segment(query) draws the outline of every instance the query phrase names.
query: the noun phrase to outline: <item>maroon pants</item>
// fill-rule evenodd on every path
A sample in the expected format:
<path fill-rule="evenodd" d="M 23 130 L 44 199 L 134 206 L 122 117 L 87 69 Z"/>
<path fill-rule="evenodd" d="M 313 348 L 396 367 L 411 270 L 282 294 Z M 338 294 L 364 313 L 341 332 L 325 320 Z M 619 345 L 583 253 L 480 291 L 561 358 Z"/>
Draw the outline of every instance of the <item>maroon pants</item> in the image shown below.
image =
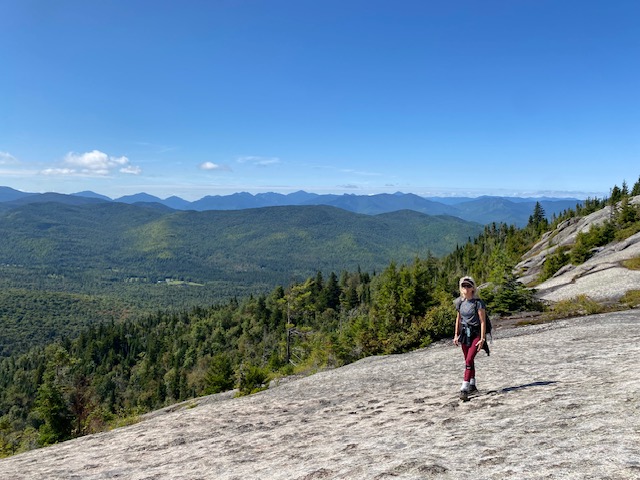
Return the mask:
<path fill-rule="evenodd" d="M 480 337 L 476 336 L 472 338 L 470 346 L 465 344 L 466 343 L 462 343 L 462 349 L 465 360 L 465 366 L 464 381 L 468 381 L 472 378 L 475 378 L 475 368 L 474 361 L 475 357 L 478 352 L 477 347 Z"/>

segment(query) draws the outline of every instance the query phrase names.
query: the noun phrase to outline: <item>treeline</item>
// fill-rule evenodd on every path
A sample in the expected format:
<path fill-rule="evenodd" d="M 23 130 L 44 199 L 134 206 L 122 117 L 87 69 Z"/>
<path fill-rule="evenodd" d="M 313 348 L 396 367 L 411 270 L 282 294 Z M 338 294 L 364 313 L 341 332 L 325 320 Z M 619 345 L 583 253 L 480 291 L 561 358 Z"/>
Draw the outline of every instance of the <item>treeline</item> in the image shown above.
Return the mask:
<path fill-rule="evenodd" d="M 343 365 L 370 355 L 406 352 L 452 335 L 455 311 L 451 302 L 458 293 L 457 279 L 464 274 L 472 274 L 478 282 L 489 285 L 481 291 L 492 315 L 541 308 L 529 290 L 515 280 L 513 268 L 523 255 L 559 218 L 548 221 L 538 203 L 525 228 L 491 224 L 480 235 L 441 259 L 428 255 L 406 264 L 391 263 L 381 272 L 347 272 L 316 275 L 284 287 L 277 287 L 267 294 L 236 298 L 206 307 L 189 308 L 179 312 L 159 311 L 140 320 L 114 321 L 85 328 L 75 339 L 68 339 L 0 360 L 0 455 L 6 455 L 103 430 L 138 415 L 186 399 L 237 388 L 240 395 L 266 388 L 274 377 Z M 577 215 L 580 207 L 564 214 L 565 220 Z M 624 196 L 615 205 L 615 212 L 622 211 Z"/>

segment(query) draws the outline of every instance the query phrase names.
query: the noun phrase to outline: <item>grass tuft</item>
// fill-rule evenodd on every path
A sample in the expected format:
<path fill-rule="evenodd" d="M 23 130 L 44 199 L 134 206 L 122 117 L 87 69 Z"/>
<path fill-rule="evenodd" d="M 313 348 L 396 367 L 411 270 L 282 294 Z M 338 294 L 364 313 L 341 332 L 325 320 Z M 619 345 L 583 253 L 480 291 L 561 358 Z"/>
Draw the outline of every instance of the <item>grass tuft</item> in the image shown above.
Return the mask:
<path fill-rule="evenodd" d="M 626 292 L 620 300 L 620 303 L 624 304 L 630 308 L 634 308 L 640 306 L 640 290 L 631 290 Z"/>
<path fill-rule="evenodd" d="M 631 259 L 625 260 L 621 264 L 626 268 L 630 270 L 640 270 L 640 257 L 636 257 Z"/>
<path fill-rule="evenodd" d="M 577 316 L 582 316 L 595 314 L 604 312 L 606 308 L 586 295 L 578 295 L 578 296 L 568 300 L 564 300 L 557 302 L 545 316 L 545 318 L 550 319 L 567 318 Z"/>

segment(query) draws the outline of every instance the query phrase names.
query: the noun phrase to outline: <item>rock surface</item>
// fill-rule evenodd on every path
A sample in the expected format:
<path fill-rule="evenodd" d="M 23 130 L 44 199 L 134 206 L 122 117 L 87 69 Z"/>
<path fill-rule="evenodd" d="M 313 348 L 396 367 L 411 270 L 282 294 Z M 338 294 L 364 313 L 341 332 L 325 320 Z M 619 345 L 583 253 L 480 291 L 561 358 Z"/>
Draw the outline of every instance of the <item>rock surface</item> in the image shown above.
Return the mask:
<path fill-rule="evenodd" d="M 640 232 L 620 242 L 616 242 L 598 249 L 590 259 L 578 266 L 568 265 L 544 282 L 535 286 L 538 298 L 551 302 L 570 299 L 583 294 L 599 302 L 617 301 L 629 290 L 640 290 L 640 271 L 630 270 L 623 266 L 622 261 L 640 257 Z M 523 258 L 515 268 L 520 281 L 526 285 L 535 282 L 541 271 L 546 257 L 552 254 L 560 247 L 573 245 L 579 232 L 588 232 L 593 225 L 601 225 L 611 217 L 611 207 L 606 207 L 585 217 L 569 219 L 558 226 L 555 231 L 547 233 Z M 640 205 L 640 195 L 631 198 L 630 203 Z"/>
<path fill-rule="evenodd" d="M 640 311 L 631 310 L 518 328 L 496 329 L 491 357 L 479 354 L 477 365 L 480 394 L 463 404 L 456 398 L 464 366 L 460 350 L 447 341 L 407 354 L 364 359 L 349 366 L 286 382 L 253 396 L 232 399 L 228 394 L 201 399 L 196 407 L 161 411 L 137 424 L 0 460 L 0 480 L 197 479 L 301 479 L 509 479 L 639 479 L 640 473 L 640 383 L 637 362 L 640 340 Z"/>
<path fill-rule="evenodd" d="M 640 233 L 639 233 L 621 242 L 610 245 L 601 249 L 592 257 L 584 263 L 576 267 L 564 269 L 551 278 L 536 287 L 538 297 L 551 302 L 569 299 L 581 294 L 584 294 L 599 302 L 613 301 L 621 298 L 628 290 L 640 290 L 640 271 L 627 269 L 621 264 L 625 260 L 640 257 Z"/>

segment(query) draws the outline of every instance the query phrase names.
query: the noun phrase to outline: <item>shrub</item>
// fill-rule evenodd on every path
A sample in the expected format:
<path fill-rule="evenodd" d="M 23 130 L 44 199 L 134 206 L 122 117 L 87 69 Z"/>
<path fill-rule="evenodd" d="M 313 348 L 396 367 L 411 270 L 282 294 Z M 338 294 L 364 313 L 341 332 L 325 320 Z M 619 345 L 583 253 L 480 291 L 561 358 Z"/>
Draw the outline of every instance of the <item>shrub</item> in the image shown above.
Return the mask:
<path fill-rule="evenodd" d="M 228 355 L 221 353 L 214 356 L 211 361 L 210 365 L 205 377 L 206 385 L 207 385 L 204 392 L 206 394 L 213 394 L 222 392 L 233 389 L 234 385 L 232 362 Z"/>
<path fill-rule="evenodd" d="M 632 224 L 617 231 L 615 235 L 616 240 L 621 241 L 632 236 L 640 231 L 640 222 L 635 222 L 637 223 Z"/>
<path fill-rule="evenodd" d="M 554 253 L 548 256 L 545 260 L 541 274 L 538 280 L 541 283 L 550 278 L 563 267 L 569 263 L 571 257 L 566 253 L 569 247 L 563 246 L 557 249 Z"/>
<path fill-rule="evenodd" d="M 513 277 L 505 280 L 502 284 L 494 285 L 482 289 L 480 295 L 487 305 L 487 309 L 490 315 L 504 315 L 516 312 L 527 311 L 541 311 L 545 308 L 534 296 L 535 291 L 527 288 Z"/>
<path fill-rule="evenodd" d="M 587 233 L 582 232 L 578 233 L 575 244 L 571 252 L 570 258 L 572 263 L 577 265 L 585 262 L 592 254 L 592 249 L 609 243 L 615 239 L 615 228 L 611 222 L 607 222 L 599 226 L 593 225 Z"/>
<path fill-rule="evenodd" d="M 270 372 L 265 368 L 258 366 L 248 364 L 250 365 L 243 365 L 240 371 L 238 388 L 239 390 L 238 396 L 242 396 L 252 394 L 267 389 L 270 381 Z"/>
<path fill-rule="evenodd" d="M 455 322 L 456 314 L 454 308 L 447 306 L 437 306 L 428 311 L 424 318 L 425 324 L 425 330 L 434 341 L 442 338 L 453 337 L 455 326 Z"/>
<path fill-rule="evenodd" d="M 572 299 L 559 301 L 552 307 L 551 312 L 548 313 L 548 317 L 553 318 L 565 318 L 575 316 L 579 316 L 590 315 L 600 313 L 605 309 L 602 306 L 586 295 L 580 295 Z"/>
<path fill-rule="evenodd" d="M 620 300 L 621 303 L 626 305 L 631 308 L 634 308 L 640 306 L 640 290 L 631 290 L 626 292 Z"/>
<path fill-rule="evenodd" d="M 636 257 L 631 259 L 625 260 L 622 263 L 625 268 L 632 270 L 640 270 L 640 257 Z"/>
<path fill-rule="evenodd" d="M 423 348 L 431 344 L 432 342 L 443 338 L 452 337 L 454 333 L 456 313 L 451 305 L 443 305 L 434 307 L 427 311 L 425 315 L 419 318 L 414 318 L 410 324 L 402 331 L 389 333 L 381 340 L 384 354 L 392 354 L 406 352 L 419 348 Z"/>

